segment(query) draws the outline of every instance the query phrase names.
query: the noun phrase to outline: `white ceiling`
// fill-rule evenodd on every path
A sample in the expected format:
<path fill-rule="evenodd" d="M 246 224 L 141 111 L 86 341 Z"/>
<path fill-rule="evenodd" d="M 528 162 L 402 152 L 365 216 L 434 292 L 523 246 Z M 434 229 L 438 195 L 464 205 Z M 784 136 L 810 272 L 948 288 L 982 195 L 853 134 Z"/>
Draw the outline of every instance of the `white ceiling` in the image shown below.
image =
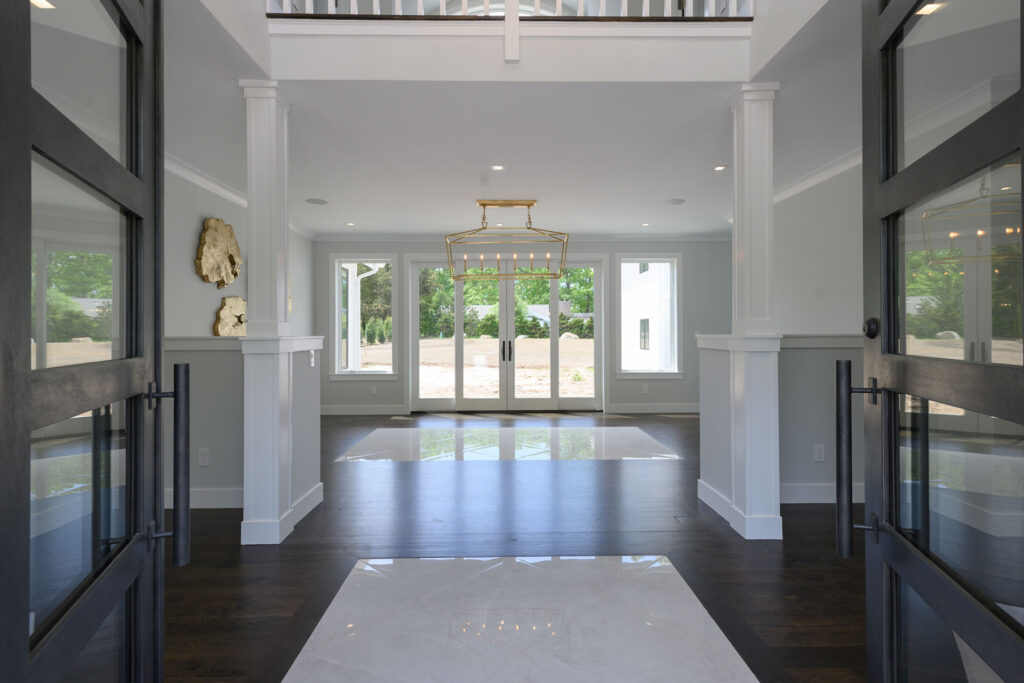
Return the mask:
<path fill-rule="evenodd" d="M 290 209 L 294 224 L 313 233 L 440 234 L 478 225 L 477 198 L 536 198 L 535 225 L 590 234 L 724 235 L 730 231 L 732 174 L 713 172 L 714 165 L 731 163 L 731 122 L 728 101 L 738 88 L 731 84 L 291 82 L 284 85 L 293 104 L 290 114 Z M 490 213 L 491 223 L 515 224 L 523 219 L 521 209 Z M 326 198 L 326 206 L 309 205 L 306 198 Z M 505 172 L 491 172 L 490 164 L 505 164 Z M 682 206 L 665 203 L 675 197 L 687 200 Z"/>

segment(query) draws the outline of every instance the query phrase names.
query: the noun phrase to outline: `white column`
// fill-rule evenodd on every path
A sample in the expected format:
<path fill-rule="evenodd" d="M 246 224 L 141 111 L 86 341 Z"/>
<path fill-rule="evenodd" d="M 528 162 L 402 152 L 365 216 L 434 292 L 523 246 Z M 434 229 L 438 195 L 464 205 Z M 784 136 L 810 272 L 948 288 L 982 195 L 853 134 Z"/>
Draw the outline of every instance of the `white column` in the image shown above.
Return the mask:
<path fill-rule="evenodd" d="M 780 336 L 776 334 L 774 299 L 773 204 L 773 103 L 778 83 L 743 84 L 732 105 L 734 140 L 733 321 L 731 335 L 699 335 L 698 342 L 701 352 L 701 479 L 698 483 L 698 497 L 726 519 L 746 539 L 782 539 L 782 525 L 779 503 L 779 455 L 778 362 Z"/>
<path fill-rule="evenodd" d="M 322 348 L 322 339 L 289 337 L 287 303 L 289 220 L 287 201 L 288 169 L 288 110 L 275 81 L 240 81 L 247 104 L 248 255 L 245 266 L 247 289 L 247 337 L 242 339 L 244 383 L 244 444 L 242 544 L 279 544 L 291 531 L 297 521 L 322 500 L 322 485 L 318 482 L 306 491 L 295 491 L 291 477 L 296 461 L 319 460 L 319 445 L 296 450 L 293 429 L 294 410 L 293 353 Z"/>
<path fill-rule="evenodd" d="M 289 228 L 287 198 L 288 174 L 288 105 L 283 99 L 275 81 L 241 80 L 247 107 L 248 252 L 247 271 L 247 332 L 250 337 L 280 337 L 289 335 L 287 315 L 288 247 Z"/>

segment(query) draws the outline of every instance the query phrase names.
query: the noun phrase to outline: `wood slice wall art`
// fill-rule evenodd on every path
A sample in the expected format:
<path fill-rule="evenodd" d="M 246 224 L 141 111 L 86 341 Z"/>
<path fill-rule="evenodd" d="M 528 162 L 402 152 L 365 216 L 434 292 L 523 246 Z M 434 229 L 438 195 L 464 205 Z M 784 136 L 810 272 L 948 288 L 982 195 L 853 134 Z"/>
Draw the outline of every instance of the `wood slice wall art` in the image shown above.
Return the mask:
<path fill-rule="evenodd" d="M 212 217 L 205 219 L 195 262 L 196 272 L 203 281 L 217 284 L 218 288 L 223 288 L 238 278 L 243 262 L 239 246 L 232 226 L 221 219 Z"/>
<path fill-rule="evenodd" d="M 222 304 L 217 312 L 213 332 L 215 336 L 246 336 L 246 300 L 239 296 L 222 297 Z"/>

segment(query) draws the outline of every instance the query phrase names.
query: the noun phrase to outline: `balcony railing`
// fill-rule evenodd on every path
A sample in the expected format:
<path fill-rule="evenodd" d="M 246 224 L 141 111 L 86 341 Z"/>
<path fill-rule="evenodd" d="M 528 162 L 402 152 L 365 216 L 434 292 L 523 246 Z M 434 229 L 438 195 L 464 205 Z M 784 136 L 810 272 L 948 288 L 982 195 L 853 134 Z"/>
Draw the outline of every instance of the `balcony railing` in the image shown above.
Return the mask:
<path fill-rule="evenodd" d="M 520 0 L 518 15 L 523 18 L 586 19 L 731 21 L 752 19 L 754 0 Z M 451 18 L 460 17 L 504 17 L 506 0 L 266 0 L 266 13 L 275 17 L 284 15 L 307 17 L 332 16 L 336 18 L 395 17 Z"/>

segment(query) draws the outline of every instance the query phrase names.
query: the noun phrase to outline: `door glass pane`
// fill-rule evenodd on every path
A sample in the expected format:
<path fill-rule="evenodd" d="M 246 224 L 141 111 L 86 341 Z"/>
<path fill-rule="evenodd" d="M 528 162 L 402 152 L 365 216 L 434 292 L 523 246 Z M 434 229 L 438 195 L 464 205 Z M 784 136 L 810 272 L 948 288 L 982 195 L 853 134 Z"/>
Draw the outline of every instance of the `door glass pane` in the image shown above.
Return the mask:
<path fill-rule="evenodd" d="M 124 164 L 127 158 L 126 131 L 128 64 L 127 42 L 101 0 L 50 0 L 31 3 L 31 75 L 34 89 L 52 104 L 113 157 Z"/>
<path fill-rule="evenodd" d="M 127 219 L 119 208 L 40 156 L 34 154 L 32 165 L 32 367 L 37 368 L 54 367 L 126 357 L 125 312 Z"/>
<path fill-rule="evenodd" d="M 998 683 L 1002 681 L 968 645 L 957 633 L 953 631 L 909 585 L 901 579 L 898 584 L 897 663 L 897 680 L 918 683 L 941 681 L 945 683 Z"/>
<path fill-rule="evenodd" d="M 897 170 L 901 170 L 961 130 L 1019 90 L 1020 74 L 1020 0 L 947 0 L 927 3 L 913 15 L 909 28 L 895 48 L 896 97 L 895 152 Z"/>
<path fill-rule="evenodd" d="M 419 291 L 419 398 L 455 398 L 454 283 L 446 268 L 420 268 L 418 273 Z"/>
<path fill-rule="evenodd" d="M 552 280 L 545 278 L 514 279 L 514 328 L 513 332 L 514 394 L 515 398 L 548 398 L 552 397 L 551 382 L 550 297 Z"/>
<path fill-rule="evenodd" d="M 932 411 L 930 401 L 905 395 L 901 401 L 900 424 L 899 504 L 898 517 L 901 530 L 916 545 L 952 569 L 965 582 L 1015 618 L 1024 619 L 1024 504 L 1024 426 L 963 410 L 959 415 Z"/>
<path fill-rule="evenodd" d="M 595 324 L 594 269 L 590 267 L 568 267 L 559 283 L 559 397 L 595 397 L 594 369 L 595 365 Z"/>
<path fill-rule="evenodd" d="M 126 424 L 124 401 L 35 430 L 32 434 L 30 488 L 30 627 L 37 629 L 73 591 L 83 581 L 100 566 L 125 538 L 127 513 Z"/>
<path fill-rule="evenodd" d="M 1022 340 L 1021 200 L 1021 156 L 1017 154 L 974 175 L 950 189 L 907 209 L 898 219 L 900 279 L 899 302 L 901 323 L 900 352 L 913 355 L 1012 365 L 1024 364 Z"/>
<path fill-rule="evenodd" d="M 79 683 L 125 683 L 130 680 L 129 667 L 129 649 L 130 641 L 129 616 L 126 597 L 122 597 L 113 608 L 64 677 L 64 681 Z"/>
<path fill-rule="evenodd" d="M 496 279 L 465 280 L 463 284 L 463 398 L 500 398 L 500 333 L 499 302 L 500 282 Z M 468 268 L 468 274 L 497 274 L 496 268 Z"/>

